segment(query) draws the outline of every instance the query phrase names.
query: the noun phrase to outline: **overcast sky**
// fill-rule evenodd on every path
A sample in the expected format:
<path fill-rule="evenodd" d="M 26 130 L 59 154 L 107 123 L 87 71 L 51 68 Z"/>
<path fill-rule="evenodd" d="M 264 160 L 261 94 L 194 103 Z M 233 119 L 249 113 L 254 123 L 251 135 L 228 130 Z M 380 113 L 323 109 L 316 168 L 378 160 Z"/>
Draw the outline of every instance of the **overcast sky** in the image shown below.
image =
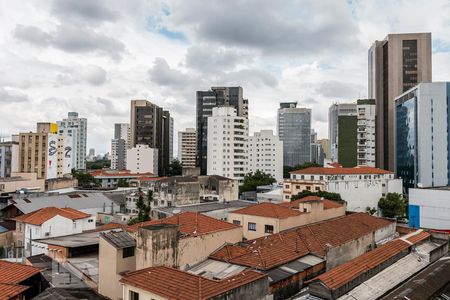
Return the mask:
<path fill-rule="evenodd" d="M 14 133 L 35 130 L 35 123 L 41 121 L 56 121 L 66 116 L 68 111 L 78 111 L 81 117 L 88 117 L 88 147 L 94 147 L 99 152 L 109 152 L 114 123 L 129 122 L 130 99 L 147 99 L 169 110 L 175 119 L 175 144 L 178 130 L 195 126 L 195 91 L 219 85 L 231 86 L 238 85 L 244 87 L 244 96 L 249 99 L 250 131 L 275 128 L 277 107 L 280 101 L 298 101 L 300 106 L 312 108 L 313 126 L 318 132 L 319 138 L 327 138 L 327 113 L 329 105 L 334 102 L 353 101 L 367 96 L 367 51 L 373 41 L 382 39 L 389 33 L 412 32 L 432 32 L 433 48 L 433 81 L 450 81 L 450 1 L 338 1 L 208 0 L 150 1 L 128 0 L 119 1 L 67 0 L 45 1 L 5 0 L 0 2 L 0 136 L 8 136 Z"/>

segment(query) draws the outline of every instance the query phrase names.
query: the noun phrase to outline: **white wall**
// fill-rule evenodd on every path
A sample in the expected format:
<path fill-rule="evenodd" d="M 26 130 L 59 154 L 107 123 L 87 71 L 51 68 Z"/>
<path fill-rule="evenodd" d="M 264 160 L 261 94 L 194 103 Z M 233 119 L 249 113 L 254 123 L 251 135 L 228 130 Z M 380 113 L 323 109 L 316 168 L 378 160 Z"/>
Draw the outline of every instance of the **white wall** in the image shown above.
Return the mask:
<path fill-rule="evenodd" d="M 262 130 L 259 132 L 255 132 L 254 135 L 249 137 L 248 150 L 248 172 L 256 172 L 258 170 L 271 175 L 276 179 L 278 183 L 283 182 L 283 142 L 279 140 L 278 136 L 274 135 L 272 130 Z"/>
<path fill-rule="evenodd" d="M 420 220 L 420 227 L 441 230 L 450 230 L 450 190 L 444 189 L 440 190 L 436 189 L 421 189 L 411 188 L 409 191 L 409 204 L 419 206 Z"/>
<path fill-rule="evenodd" d="M 153 174 L 158 174 L 158 149 L 151 148 L 146 145 L 137 145 L 133 148 L 127 149 L 126 162 L 127 169 L 134 173 L 145 173 L 149 172 Z"/>

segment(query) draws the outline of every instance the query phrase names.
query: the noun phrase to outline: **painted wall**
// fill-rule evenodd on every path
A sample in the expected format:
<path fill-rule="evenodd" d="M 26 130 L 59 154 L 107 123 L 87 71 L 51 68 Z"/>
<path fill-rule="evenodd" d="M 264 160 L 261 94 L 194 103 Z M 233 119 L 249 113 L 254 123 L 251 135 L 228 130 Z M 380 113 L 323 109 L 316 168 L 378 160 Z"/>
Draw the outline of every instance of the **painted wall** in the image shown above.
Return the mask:
<path fill-rule="evenodd" d="M 411 223 L 415 221 L 418 226 L 425 228 L 450 231 L 450 190 L 442 189 L 425 189 L 411 188 L 409 191 L 409 197 L 410 213 L 413 209 L 411 207 L 418 207 L 418 214 L 409 215 L 410 225 L 415 225 Z"/>

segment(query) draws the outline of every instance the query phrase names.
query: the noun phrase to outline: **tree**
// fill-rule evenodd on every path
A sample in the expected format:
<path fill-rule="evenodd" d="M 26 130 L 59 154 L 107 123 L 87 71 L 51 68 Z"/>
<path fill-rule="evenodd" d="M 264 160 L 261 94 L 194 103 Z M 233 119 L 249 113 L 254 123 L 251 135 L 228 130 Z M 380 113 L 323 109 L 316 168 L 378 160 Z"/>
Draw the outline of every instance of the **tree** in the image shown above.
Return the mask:
<path fill-rule="evenodd" d="M 139 196 L 136 202 L 136 206 L 138 210 L 138 216 L 135 218 L 131 219 L 128 223 L 130 225 L 150 220 L 151 203 L 153 202 L 153 191 L 149 190 L 147 194 L 147 201 L 144 201 L 143 193 L 142 192 L 140 188 L 139 187 L 138 192 Z"/>
<path fill-rule="evenodd" d="M 72 175 L 76 178 L 78 182 L 78 186 L 83 187 L 88 187 L 97 186 L 98 184 L 96 180 L 93 176 L 92 174 L 88 173 L 79 172 L 73 169 L 72 171 Z"/>
<path fill-rule="evenodd" d="M 179 160 L 175 159 L 169 165 L 168 177 L 173 176 L 178 176 L 182 175 L 182 166 Z"/>
<path fill-rule="evenodd" d="M 129 187 L 129 183 L 126 179 L 122 178 L 118 180 L 118 187 Z"/>
<path fill-rule="evenodd" d="M 269 174 L 267 174 L 258 170 L 254 174 L 252 173 L 248 173 L 248 174 L 244 176 L 244 180 L 243 184 L 240 188 L 240 193 L 250 191 L 256 191 L 257 186 L 265 185 L 269 185 L 277 181 Z"/>
<path fill-rule="evenodd" d="M 383 217 L 393 218 L 396 217 L 401 217 L 405 215 L 406 207 L 406 202 L 402 195 L 397 193 L 389 193 L 384 197 L 380 198 L 378 205 Z"/>
<path fill-rule="evenodd" d="M 317 196 L 326 199 L 336 201 L 343 201 L 339 193 L 334 193 L 325 191 L 321 191 L 313 192 L 309 190 L 303 190 L 303 191 L 291 197 L 291 201 L 301 199 L 307 196 Z"/>
<path fill-rule="evenodd" d="M 374 215 L 377 211 L 377 209 L 373 207 L 372 208 L 368 206 L 366 208 L 366 212 L 371 215 Z"/>
<path fill-rule="evenodd" d="M 301 165 L 297 165 L 293 167 L 289 166 L 283 166 L 283 178 L 290 178 L 290 174 L 289 173 L 293 171 L 307 168 L 312 167 L 322 167 L 322 165 L 312 162 L 305 162 L 305 163 Z"/>

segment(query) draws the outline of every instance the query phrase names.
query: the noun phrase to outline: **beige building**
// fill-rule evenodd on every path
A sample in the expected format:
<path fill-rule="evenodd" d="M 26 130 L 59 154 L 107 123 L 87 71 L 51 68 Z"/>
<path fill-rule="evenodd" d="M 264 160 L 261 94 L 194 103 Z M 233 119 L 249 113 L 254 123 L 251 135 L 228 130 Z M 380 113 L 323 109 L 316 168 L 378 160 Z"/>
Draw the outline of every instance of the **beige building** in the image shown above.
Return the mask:
<path fill-rule="evenodd" d="M 47 138 L 48 134 L 45 132 L 41 132 L 35 133 L 29 132 L 31 133 L 19 133 L 19 172 L 24 173 L 36 173 L 39 179 L 47 179 Z"/>
<path fill-rule="evenodd" d="M 368 55 L 368 85 L 369 89 L 368 93 L 368 97 L 376 100 L 376 114 L 377 118 L 376 133 L 376 166 L 383 169 L 388 169 L 394 172 L 394 116 L 395 98 L 416 85 L 421 82 L 432 82 L 432 56 L 431 33 L 411 33 L 409 34 L 390 34 L 382 41 L 375 41 L 369 50 Z"/>
<path fill-rule="evenodd" d="M 329 144 L 329 139 L 319 139 L 321 140 L 317 140 L 317 143 L 322 146 L 323 151 L 324 155 L 324 159 L 325 158 L 329 159 L 330 157 L 329 149 L 330 151 Z"/>
<path fill-rule="evenodd" d="M 12 193 L 18 190 L 22 189 L 26 189 L 34 191 L 45 192 L 45 179 L 41 179 L 37 178 L 37 173 L 12 173 L 11 177 L 0 178 L 0 193 Z"/>
<path fill-rule="evenodd" d="M 338 202 L 320 198 L 315 196 L 309 196 L 298 200 L 279 204 L 269 203 L 261 203 L 228 213 L 228 221 L 236 225 L 241 225 L 243 228 L 243 234 L 245 239 L 253 239 L 277 233 L 281 231 L 337 217 L 344 216 L 346 211 L 346 206 L 345 202 Z"/>
<path fill-rule="evenodd" d="M 185 168 L 196 168 L 197 142 L 197 134 L 195 128 L 186 128 L 186 130 L 178 132 L 178 158 L 184 169 Z"/>

